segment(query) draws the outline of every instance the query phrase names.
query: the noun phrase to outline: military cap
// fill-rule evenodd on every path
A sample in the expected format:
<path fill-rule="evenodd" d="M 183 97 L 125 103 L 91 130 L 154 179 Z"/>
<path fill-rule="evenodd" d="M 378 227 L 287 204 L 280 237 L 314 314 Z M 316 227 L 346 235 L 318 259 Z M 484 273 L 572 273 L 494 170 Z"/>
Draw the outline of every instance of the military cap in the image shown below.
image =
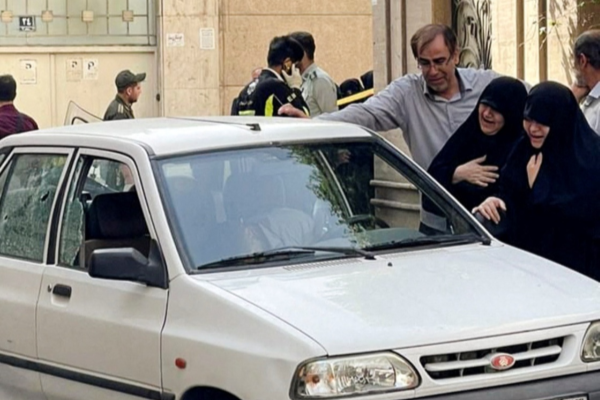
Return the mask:
<path fill-rule="evenodd" d="M 146 77 L 146 73 L 135 74 L 129 70 L 124 70 L 119 73 L 116 77 L 115 82 L 117 89 L 121 90 L 138 83 L 144 81 Z"/>

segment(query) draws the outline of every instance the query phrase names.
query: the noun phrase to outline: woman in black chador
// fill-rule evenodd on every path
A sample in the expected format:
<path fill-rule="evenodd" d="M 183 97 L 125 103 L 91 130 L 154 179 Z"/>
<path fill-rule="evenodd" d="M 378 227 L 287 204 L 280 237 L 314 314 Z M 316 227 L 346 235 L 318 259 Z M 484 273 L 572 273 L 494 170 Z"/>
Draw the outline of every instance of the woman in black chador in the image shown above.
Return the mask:
<path fill-rule="evenodd" d="M 511 150 L 522 133 L 522 125 L 523 113 L 527 92 L 523 83 L 513 78 L 502 77 L 492 80 L 482 94 L 475 109 L 469 117 L 451 137 L 429 167 L 428 172 L 463 204 L 469 210 L 479 205 L 487 198 L 497 192 L 498 171 L 503 167 Z"/>
<path fill-rule="evenodd" d="M 507 225 L 506 242 L 557 262 L 600 281 L 600 260 L 598 248 L 600 233 L 600 138 L 589 126 L 572 93 L 567 87 L 555 82 L 545 82 L 537 85 L 531 90 L 526 103 L 523 123 L 525 135 L 520 139 L 502 171 L 497 195 L 487 199 L 476 209 L 488 220 L 499 223 L 502 218 Z"/>

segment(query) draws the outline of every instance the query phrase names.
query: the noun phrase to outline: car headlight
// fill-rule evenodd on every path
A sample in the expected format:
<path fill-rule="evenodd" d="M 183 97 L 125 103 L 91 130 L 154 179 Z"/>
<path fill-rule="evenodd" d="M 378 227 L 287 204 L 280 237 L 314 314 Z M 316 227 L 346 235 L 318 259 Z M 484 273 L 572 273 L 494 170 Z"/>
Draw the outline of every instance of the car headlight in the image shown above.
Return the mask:
<path fill-rule="evenodd" d="M 600 361 L 600 322 L 596 322 L 591 325 L 586 333 L 583 343 L 581 357 L 584 362 L 591 362 Z"/>
<path fill-rule="evenodd" d="M 419 383 L 419 377 L 410 364 L 399 356 L 392 353 L 382 353 L 370 355 L 333 358 L 311 361 L 300 366 L 292 384 L 292 397 L 296 399 L 325 398 L 341 397 L 364 394 L 372 394 L 384 392 L 414 389 Z"/>

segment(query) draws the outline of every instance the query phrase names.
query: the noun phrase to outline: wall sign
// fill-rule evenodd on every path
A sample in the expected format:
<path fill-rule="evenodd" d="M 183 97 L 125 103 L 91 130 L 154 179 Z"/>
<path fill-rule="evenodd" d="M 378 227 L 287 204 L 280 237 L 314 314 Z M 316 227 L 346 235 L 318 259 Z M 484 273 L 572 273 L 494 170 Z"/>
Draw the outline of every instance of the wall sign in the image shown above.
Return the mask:
<path fill-rule="evenodd" d="M 19 30 L 27 32 L 32 31 L 36 31 L 36 20 L 35 16 L 19 16 Z"/>
<path fill-rule="evenodd" d="M 22 59 L 20 62 L 21 69 L 20 74 L 20 84 L 37 84 L 37 61 L 35 60 Z"/>
<path fill-rule="evenodd" d="M 200 29 L 200 49 L 205 50 L 214 50 L 215 48 L 215 32 L 214 28 L 204 28 Z"/>

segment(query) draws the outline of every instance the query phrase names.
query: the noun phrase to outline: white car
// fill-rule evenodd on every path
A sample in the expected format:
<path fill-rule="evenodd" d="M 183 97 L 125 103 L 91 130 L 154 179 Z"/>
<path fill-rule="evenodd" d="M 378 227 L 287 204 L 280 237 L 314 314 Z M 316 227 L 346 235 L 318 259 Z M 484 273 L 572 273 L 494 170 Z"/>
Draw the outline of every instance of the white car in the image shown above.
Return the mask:
<path fill-rule="evenodd" d="M 10 136 L 0 144 L 0 400 L 163 399 L 197 400 L 418 399 L 466 400 L 509 399 L 596 400 L 600 398 L 600 284 L 566 268 L 493 240 L 477 221 L 424 172 L 389 143 L 373 133 L 353 125 L 285 119 L 233 118 L 182 119 L 164 118 L 75 125 Z M 418 195 L 434 204 L 446 227 L 439 231 L 419 230 Z"/>

